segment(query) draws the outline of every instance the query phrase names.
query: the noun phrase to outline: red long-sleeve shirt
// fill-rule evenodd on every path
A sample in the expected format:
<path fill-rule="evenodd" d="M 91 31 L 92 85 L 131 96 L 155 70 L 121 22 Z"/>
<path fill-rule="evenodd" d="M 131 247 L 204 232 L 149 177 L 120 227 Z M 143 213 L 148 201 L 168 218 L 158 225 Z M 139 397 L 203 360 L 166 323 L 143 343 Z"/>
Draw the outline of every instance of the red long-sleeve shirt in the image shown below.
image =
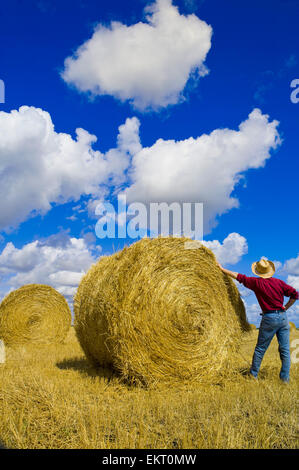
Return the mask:
<path fill-rule="evenodd" d="M 241 283 L 246 287 L 254 291 L 260 306 L 263 312 L 266 312 L 271 310 L 275 310 L 284 309 L 283 305 L 284 297 L 289 297 L 294 299 L 298 299 L 299 295 L 297 291 L 291 286 L 287 284 L 283 281 L 279 279 L 273 277 L 264 279 L 259 277 L 248 277 L 242 274 L 238 274 L 237 281 Z"/>

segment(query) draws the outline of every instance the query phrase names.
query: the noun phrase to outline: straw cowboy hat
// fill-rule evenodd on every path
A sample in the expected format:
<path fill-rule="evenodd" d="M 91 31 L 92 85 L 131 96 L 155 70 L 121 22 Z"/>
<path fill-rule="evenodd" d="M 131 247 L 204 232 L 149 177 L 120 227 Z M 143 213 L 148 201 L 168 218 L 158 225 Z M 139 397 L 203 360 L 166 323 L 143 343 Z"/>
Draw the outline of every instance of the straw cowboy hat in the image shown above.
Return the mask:
<path fill-rule="evenodd" d="M 273 262 L 263 258 L 261 258 L 260 261 L 254 262 L 252 265 L 252 272 L 257 275 L 263 278 L 269 278 L 273 276 L 275 272 L 275 266 Z"/>

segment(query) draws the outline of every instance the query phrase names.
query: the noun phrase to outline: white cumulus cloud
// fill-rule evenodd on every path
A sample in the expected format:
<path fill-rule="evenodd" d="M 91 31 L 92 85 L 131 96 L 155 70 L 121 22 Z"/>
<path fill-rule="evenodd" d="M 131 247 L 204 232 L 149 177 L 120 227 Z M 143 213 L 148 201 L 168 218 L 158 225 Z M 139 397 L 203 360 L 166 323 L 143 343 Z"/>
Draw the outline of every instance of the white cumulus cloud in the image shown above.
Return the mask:
<path fill-rule="evenodd" d="M 94 95 L 111 95 L 122 101 L 129 100 L 138 110 L 152 109 L 157 110 L 168 105 L 175 104 L 184 98 L 182 94 L 190 76 L 194 79 L 206 75 L 208 71 L 204 64 L 208 52 L 211 46 L 212 28 L 193 14 L 185 16 L 180 14 L 177 7 L 172 4 L 171 0 L 158 0 L 146 8 L 146 22 L 141 22 L 128 26 L 119 22 L 113 22 L 108 26 L 98 24 L 91 38 L 82 44 L 72 57 L 66 58 L 61 76 L 67 83 L 74 86 L 81 92 L 90 92 Z"/>
<path fill-rule="evenodd" d="M 298 275 L 299 277 L 299 253 L 298 256 L 296 258 L 292 258 L 286 261 L 283 267 L 283 269 L 291 275 Z"/>
<path fill-rule="evenodd" d="M 247 302 L 243 299 L 246 311 L 246 315 L 249 323 L 252 323 L 256 325 L 257 326 L 259 326 L 261 319 L 262 318 L 260 314 L 261 314 L 261 309 L 258 303 L 257 302 L 251 303 Z"/>
<path fill-rule="evenodd" d="M 287 278 L 287 283 L 293 287 L 297 290 L 299 290 L 299 276 L 289 275 Z"/>
<path fill-rule="evenodd" d="M 150 147 L 142 147 L 139 136 L 140 121 L 135 117 L 129 118 L 119 128 L 116 146 L 105 153 L 92 149 L 97 138 L 81 128 L 76 130 L 76 140 L 69 134 L 56 132 L 50 115 L 46 111 L 33 107 L 24 106 L 9 113 L 0 112 L 0 197 L 3 202 L 0 209 L 0 230 L 12 229 L 32 215 L 47 213 L 53 205 L 78 200 L 85 195 L 91 196 L 87 208 L 92 211 L 97 202 L 117 193 L 126 195 L 127 202 L 142 202 L 146 204 L 153 202 L 203 202 L 204 208 L 205 234 L 215 225 L 218 216 L 239 205 L 233 191 L 247 169 L 262 167 L 270 156 L 270 151 L 279 145 L 278 122 L 272 121 L 258 109 L 253 110 L 245 121 L 241 123 L 238 130 L 216 129 L 210 134 L 180 141 L 159 139 Z M 71 217 L 77 217 L 75 212 Z"/>
<path fill-rule="evenodd" d="M 140 149 L 138 133 L 139 121 L 135 118 L 128 119 L 119 129 L 117 148 L 110 150 L 104 154 L 91 148 L 98 139 L 81 128 L 76 129 L 76 139 L 68 134 L 55 132 L 54 125 L 49 113 L 39 108 L 23 106 L 18 110 L 13 110 L 9 113 L 0 111 L 0 197 L 2 202 L 0 212 L 0 229 L 8 229 L 16 226 L 33 214 L 40 213 L 45 214 L 51 207 L 52 202 L 60 204 L 72 200 L 76 201 L 83 195 L 99 196 L 101 192 L 100 186 L 107 184 L 121 184 L 125 179 L 124 173 L 129 163 L 129 153 Z"/>
<path fill-rule="evenodd" d="M 220 264 L 226 265 L 229 264 L 235 264 L 239 262 L 243 255 L 247 253 L 248 249 L 246 238 L 237 233 L 231 233 L 224 239 L 221 244 L 218 240 L 208 241 L 201 242 L 208 248 L 212 250 Z"/>
<path fill-rule="evenodd" d="M 95 257 L 91 249 L 83 238 L 74 238 L 63 234 L 62 236 L 50 237 L 43 241 L 34 241 L 25 245 L 20 248 L 15 247 L 13 243 L 8 242 L 0 255 L 0 274 L 2 278 L 2 290 L 6 286 L 8 291 L 19 287 L 26 284 L 37 283 L 50 285 L 66 296 L 70 303 L 82 276 L 95 261 Z"/>
<path fill-rule="evenodd" d="M 191 138 L 181 141 L 159 139 L 150 147 L 145 147 L 134 155 L 129 171 L 130 180 L 129 186 L 125 191 L 128 202 L 136 201 L 145 203 L 152 202 L 200 202 L 204 204 L 205 233 L 215 225 L 216 217 L 239 205 L 238 199 L 232 194 L 242 175 L 247 169 L 263 167 L 270 156 L 270 151 L 280 144 L 279 134 L 277 130 L 278 120 L 270 121 L 268 115 L 264 115 L 259 109 L 254 109 L 249 115 L 248 119 L 241 123 L 238 130 L 224 129 L 216 129 L 210 135 L 204 134 L 196 138 Z"/>
<path fill-rule="evenodd" d="M 283 266 L 283 271 L 285 271 L 288 275 L 287 279 L 287 283 L 296 289 L 299 290 L 299 253 L 296 258 L 292 258 L 286 261 Z"/>

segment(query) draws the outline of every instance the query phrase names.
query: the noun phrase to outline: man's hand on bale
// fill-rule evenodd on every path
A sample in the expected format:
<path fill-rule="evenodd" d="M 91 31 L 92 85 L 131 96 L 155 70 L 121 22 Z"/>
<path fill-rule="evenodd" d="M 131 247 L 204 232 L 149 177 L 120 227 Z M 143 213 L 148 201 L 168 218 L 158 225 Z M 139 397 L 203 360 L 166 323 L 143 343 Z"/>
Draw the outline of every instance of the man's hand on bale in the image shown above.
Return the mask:
<path fill-rule="evenodd" d="M 236 272 L 234 272 L 222 267 L 222 266 L 216 259 L 216 265 L 220 268 L 222 272 L 226 274 L 235 279 L 237 279 L 238 273 Z"/>

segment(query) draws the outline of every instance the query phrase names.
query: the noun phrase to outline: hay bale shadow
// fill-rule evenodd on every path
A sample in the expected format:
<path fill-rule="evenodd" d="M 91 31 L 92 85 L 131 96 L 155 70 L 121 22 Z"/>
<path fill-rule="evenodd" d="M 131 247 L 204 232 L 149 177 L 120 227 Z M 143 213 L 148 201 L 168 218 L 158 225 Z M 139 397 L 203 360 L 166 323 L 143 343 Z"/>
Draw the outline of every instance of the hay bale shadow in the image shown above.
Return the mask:
<path fill-rule="evenodd" d="M 0 450 L 3 449 L 7 449 L 7 447 L 5 447 L 5 446 L 2 442 L 1 440 L 0 443 Z"/>
<path fill-rule="evenodd" d="M 83 375 L 87 375 L 91 377 L 101 377 L 110 380 L 114 377 L 118 377 L 118 374 L 114 371 L 108 368 L 98 367 L 91 365 L 87 359 L 81 358 L 75 358 L 73 359 L 67 359 L 56 363 L 57 367 L 62 370 L 74 370 L 78 372 Z"/>

